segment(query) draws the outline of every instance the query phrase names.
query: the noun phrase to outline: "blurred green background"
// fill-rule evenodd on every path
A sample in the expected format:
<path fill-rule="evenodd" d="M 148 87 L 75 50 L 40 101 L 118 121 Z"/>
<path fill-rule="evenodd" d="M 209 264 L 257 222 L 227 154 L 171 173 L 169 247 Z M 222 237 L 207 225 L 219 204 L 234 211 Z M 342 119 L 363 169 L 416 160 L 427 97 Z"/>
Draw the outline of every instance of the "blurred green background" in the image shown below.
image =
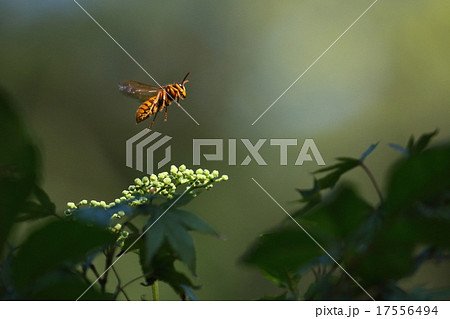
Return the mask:
<path fill-rule="evenodd" d="M 253 126 L 254 121 L 373 1 L 350 0 L 336 1 L 151 1 L 82 1 L 81 5 L 162 85 L 179 81 L 190 70 L 187 99 L 181 104 L 200 123 L 199 127 L 178 107 L 170 105 L 168 123 L 158 118 L 153 129 L 172 137 L 172 164 L 192 166 L 192 138 L 250 139 L 254 143 L 261 138 L 297 138 L 300 145 L 289 147 L 288 166 L 279 166 L 279 148 L 266 142 L 260 153 L 269 165 L 228 166 L 226 162 L 201 162 L 201 168 L 217 169 L 231 178 L 228 182 L 218 184 L 212 193 L 205 192 L 187 208 L 210 222 L 228 240 L 222 241 L 204 236 L 197 236 L 199 300 L 246 300 L 276 294 L 276 288 L 256 270 L 239 265 L 238 259 L 257 236 L 283 219 L 286 215 L 251 181 L 252 176 L 289 211 L 298 208 L 296 188 L 313 186 L 311 172 L 319 168 L 313 161 L 297 167 L 293 165 L 305 138 L 313 138 L 327 165 L 337 156 L 358 156 L 372 143 L 380 141 L 380 145 L 366 163 L 383 186 L 387 166 L 400 155 L 386 145 L 390 142 L 404 145 L 411 134 L 419 135 L 439 127 L 440 133 L 434 143 L 448 141 L 450 134 L 450 60 L 449 56 L 450 4 L 446 1 L 413 0 L 405 1 L 380 1 L 358 22 Z M 62 212 L 66 202 L 84 199 L 112 200 L 141 173 L 125 166 L 125 141 L 150 124 L 135 125 L 135 112 L 140 102 L 120 95 L 116 85 L 120 80 L 131 79 L 153 84 L 151 79 L 72 1 L 48 0 L 35 1 L 18 0 L 0 3 L 0 84 L 13 95 L 43 152 L 44 172 L 44 187 Z M 444 287 L 450 279 L 445 266 L 427 265 L 418 275 L 404 283 L 405 288 L 422 283 L 429 287 Z M 117 263 L 125 282 L 140 274 L 136 258 L 128 254 Z M 356 171 L 347 175 L 370 200 L 376 201 L 376 195 L 363 172 Z M 150 291 L 136 282 L 129 291 L 131 298 L 150 297 Z M 161 285 L 161 299 L 178 299 L 168 286 Z M 248 155 L 243 145 L 238 143 L 238 164 Z"/>

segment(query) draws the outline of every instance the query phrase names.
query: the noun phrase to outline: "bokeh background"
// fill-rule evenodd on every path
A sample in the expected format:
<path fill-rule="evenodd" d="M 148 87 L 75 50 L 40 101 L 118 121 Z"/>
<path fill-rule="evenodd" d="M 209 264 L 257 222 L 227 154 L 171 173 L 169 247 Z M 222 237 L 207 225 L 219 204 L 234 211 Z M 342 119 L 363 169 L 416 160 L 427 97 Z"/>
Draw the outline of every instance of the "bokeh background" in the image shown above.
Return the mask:
<path fill-rule="evenodd" d="M 169 121 L 164 123 L 160 115 L 153 129 L 172 137 L 172 164 L 192 166 L 192 138 L 238 139 L 237 166 L 230 166 L 225 162 L 202 162 L 200 167 L 217 170 L 231 177 L 191 203 L 188 208 L 210 222 L 227 239 L 223 241 L 201 235 L 197 237 L 199 300 L 247 300 L 277 294 L 277 289 L 256 270 L 239 264 L 239 258 L 256 237 L 285 218 L 285 214 L 251 181 L 252 176 L 290 212 L 298 208 L 296 188 L 313 186 L 311 172 L 319 168 L 315 162 L 293 165 L 304 139 L 313 138 L 327 165 L 333 164 L 335 156 L 358 156 L 371 144 L 379 141 L 380 145 L 366 161 L 379 182 L 383 186 L 389 164 L 400 155 L 388 146 L 389 141 L 404 145 L 411 134 L 418 135 L 439 128 L 440 133 L 433 143 L 448 141 L 450 136 L 450 2 L 437 0 L 379 1 L 253 126 L 254 121 L 373 1 L 369 0 L 239 1 L 174 0 L 168 1 L 95 1 L 79 0 L 83 7 L 162 85 L 179 81 L 189 71 L 188 97 L 182 104 L 200 125 L 196 125 L 184 112 L 174 105 L 169 107 Z M 141 173 L 125 166 L 125 141 L 147 126 L 146 122 L 137 126 L 134 121 L 138 101 L 120 95 L 116 85 L 120 80 L 131 79 L 153 84 L 151 79 L 71 0 L 17 0 L 0 2 L 0 84 L 13 95 L 43 153 L 43 185 L 62 212 L 67 201 L 78 201 L 82 199 L 112 200 Z M 279 148 L 266 142 L 260 152 L 269 165 L 260 167 L 253 161 L 247 166 L 238 165 L 248 155 L 240 141 L 241 137 L 255 142 L 261 138 L 297 138 L 300 145 L 289 147 L 288 166 L 279 166 Z M 405 281 L 404 288 L 421 284 L 437 288 L 448 284 L 450 279 L 445 265 L 426 265 L 416 276 Z M 363 171 L 354 171 L 346 177 L 357 185 L 369 201 L 376 201 L 376 194 Z M 116 263 L 124 282 L 140 274 L 136 258 L 130 254 Z M 150 298 L 151 292 L 137 283 L 128 290 L 133 299 Z M 161 299 L 178 299 L 168 286 L 161 285 Z"/>

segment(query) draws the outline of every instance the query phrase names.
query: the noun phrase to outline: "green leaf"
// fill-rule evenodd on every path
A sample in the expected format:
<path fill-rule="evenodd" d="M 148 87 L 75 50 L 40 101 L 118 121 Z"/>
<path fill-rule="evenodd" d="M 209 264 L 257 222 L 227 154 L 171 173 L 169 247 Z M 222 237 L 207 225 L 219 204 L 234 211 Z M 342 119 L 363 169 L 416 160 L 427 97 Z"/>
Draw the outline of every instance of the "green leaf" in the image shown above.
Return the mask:
<path fill-rule="evenodd" d="M 184 290 L 184 294 L 189 300 L 194 301 L 198 301 L 198 299 L 197 297 L 191 288 L 188 286 L 182 284 L 180 285 L 183 290 Z"/>
<path fill-rule="evenodd" d="M 368 149 L 362 154 L 359 160 L 361 162 L 363 162 L 367 156 L 371 154 L 376 147 L 378 146 L 379 142 L 376 143 L 371 145 L 370 145 Z"/>
<path fill-rule="evenodd" d="M 421 153 L 428 145 L 431 139 L 438 134 L 439 130 L 437 129 L 432 132 L 421 135 L 416 143 L 413 142 L 414 138 L 412 137 L 408 146 L 408 151 L 410 155 L 411 156 L 415 156 Z"/>
<path fill-rule="evenodd" d="M 379 230 L 365 254 L 358 256 L 349 272 L 364 279 L 361 283 L 364 286 L 368 286 L 401 279 L 412 275 L 417 269 L 417 249 L 426 245 L 446 249 L 450 248 L 450 239 L 448 235 L 450 231 L 450 222 L 447 221 L 426 219 L 420 217 L 419 216 L 390 216 Z"/>
<path fill-rule="evenodd" d="M 121 252 L 116 256 L 118 256 L 122 255 L 126 250 L 127 253 L 142 249 L 144 249 L 145 246 L 144 239 L 145 236 L 141 236 L 141 234 L 139 233 L 133 233 L 128 235 L 128 237 L 124 239 L 124 242 L 122 247 L 121 248 Z"/>
<path fill-rule="evenodd" d="M 219 236 L 219 235 L 211 225 L 207 222 L 196 215 L 188 211 L 184 210 L 176 210 L 176 215 L 178 216 L 180 223 L 181 223 L 187 227 L 187 229 L 192 230 L 198 231 L 198 232 L 215 236 Z"/>
<path fill-rule="evenodd" d="M 310 189 L 297 189 L 297 190 L 300 194 L 302 197 L 301 202 L 316 202 L 321 197 L 320 194 L 320 188 L 317 179 L 314 178 L 314 183 L 312 188 Z"/>
<path fill-rule="evenodd" d="M 297 189 L 297 190 L 300 194 L 303 197 L 298 201 L 302 203 L 307 203 L 303 207 L 294 213 L 293 212 L 292 217 L 300 217 L 306 214 L 310 211 L 322 201 L 322 197 L 320 192 L 321 190 L 319 186 L 319 184 L 316 178 L 314 178 L 314 184 L 312 188 L 310 189 Z"/>
<path fill-rule="evenodd" d="M 362 286 L 369 286 L 374 284 L 386 282 L 390 280 L 397 280 L 412 274 L 414 269 L 413 254 L 414 242 L 410 239 L 414 238 L 415 233 L 413 229 L 409 229 L 406 225 L 396 223 L 390 227 L 385 227 L 379 234 L 374 242 L 369 248 L 366 254 L 360 257 L 359 261 L 355 262 L 352 269 L 347 270 L 353 275 L 364 278 Z"/>
<path fill-rule="evenodd" d="M 14 256 L 15 251 L 12 246 L 7 245 L 7 249 L 3 258 L 0 262 L 0 300 L 9 300 L 14 299 L 15 295 L 13 284 L 11 280 L 12 261 Z"/>
<path fill-rule="evenodd" d="M 83 279 L 80 275 L 66 270 L 59 270 L 57 271 L 51 272 L 43 276 L 33 283 L 32 291 L 30 291 L 25 295 L 21 295 L 19 299 L 34 300 L 70 301 L 76 300 L 85 290 L 86 292 L 80 300 L 113 300 L 113 294 L 102 294 L 95 286 L 86 291 L 90 284 Z"/>
<path fill-rule="evenodd" d="M 319 173 L 331 171 L 328 175 L 318 179 L 318 183 L 321 189 L 333 188 L 343 174 L 352 169 L 358 166 L 361 162 L 357 159 L 340 157 L 336 159 L 340 162 L 333 165 L 316 171 L 313 173 Z"/>
<path fill-rule="evenodd" d="M 171 209 L 183 206 L 187 204 L 194 198 L 195 198 L 193 194 L 190 194 L 189 192 L 185 192 L 183 196 L 183 193 L 177 194 L 171 199 L 167 201 L 161 205 L 161 208 L 166 209 L 170 207 Z"/>
<path fill-rule="evenodd" d="M 37 180 L 39 164 L 40 164 L 38 151 L 25 130 L 25 126 L 12 106 L 11 102 L 0 87 L 0 191 L 0 257 L 2 254 L 2 250 L 7 237 L 19 211 L 23 210 L 25 204 Z"/>
<path fill-rule="evenodd" d="M 439 130 L 437 128 L 435 131 L 428 133 L 422 135 L 416 143 L 414 137 L 415 136 L 411 136 L 408 141 L 406 148 L 403 148 L 402 146 L 392 143 L 389 144 L 389 146 L 400 152 L 406 157 L 413 157 L 421 153 L 428 145 L 432 138 L 438 134 Z"/>
<path fill-rule="evenodd" d="M 157 280 L 161 280 L 169 284 L 180 296 L 183 300 L 187 297 L 192 300 L 197 299 L 190 288 L 195 288 L 189 279 L 183 274 L 176 271 L 174 265 L 175 261 L 179 260 L 185 264 L 193 274 L 195 274 L 196 262 L 194 241 L 188 231 L 195 230 L 204 233 L 217 236 L 215 230 L 206 222 L 190 212 L 173 208 L 168 211 L 161 208 L 154 208 L 152 214 L 147 223 L 144 244 L 141 250 L 140 257 L 140 261 L 141 267 L 146 279 L 147 285 L 151 285 Z"/>
<path fill-rule="evenodd" d="M 450 188 L 450 145 L 440 148 L 426 151 L 397 165 L 391 174 L 388 189 L 388 195 L 386 201 L 387 208 L 389 212 L 397 212 L 403 210 L 420 201 L 444 192 Z"/>
<path fill-rule="evenodd" d="M 53 203 L 48 195 L 42 188 L 37 185 L 36 184 L 33 190 L 33 193 L 36 197 L 38 201 L 45 210 L 49 212 L 49 214 L 54 214 L 56 211 L 56 207 L 54 203 Z"/>
<path fill-rule="evenodd" d="M 144 234 L 145 239 L 145 243 L 144 252 L 140 252 L 144 255 L 143 264 L 146 265 L 151 265 L 152 259 L 164 243 L 164 235 L 165 231 L 164 229 L 164 225 L 161 221 L 164 216 L 160 217 L 163 211 L 159 211 L 159 213 L 154 214 L 148 221 L 145 227 L 144 231 L 146 231 L 145 236 Z"/>
<path fill-rule="evenodd" d="M 334 258 L 339 258 L 348 247 L 353 249 L 361 244 L 359 230 L 367 219 L 372 208 L 350 187 L 344 186 L 322 205 L 311 211 L 308 216 L 297 220 L 300 225 L 305 229 L 328 251 L 332 254 Z M 293 274 L 306 271 L 315 265 L 324 254 L 320 247 L 296 225 L 292 225 L 261 236 L 257 242 L 244 254 L 243 262 L 255 265 L 268 274 L 275 283 L 286 286 L 291 279 Z M 286 223 L 293 222 L 288 219 Z M 330 259 L 326 256 L 326 260 Z"/>
<path fill-rule="evenodd" d="M 150 264 L 153 257 L 163 245 L 166 240 L 174 254 L 195 274 L 196 263 L 194 242 L 188 231 L 195 230 L 204 233 L 218 236 L 215 230 L 205 221 L 193 214 L 187 211 L 173 208 L 165 213 L 162 209 L 156 210 L 148 222 L 146 228 L 151 227 L 147 232 L 145 236 L 145 264 Z"/>
<path fill-rule="evenodd" d="M 287 286 L 291 276 L 296 273 L 298 268 L 323 254 L 322 250 L 299 228 L 296 226 L 294 227 L 288 227 L 277 230 L 273 232 L 261 235 L 257 241 L 246 251 L 242 258 L 243 262 L 258 267 L 272 277 L 276 283 L 281 282 L 283 286 Z"/>
<path fill-rule="evenodd" d="M 409 157 L 409 151 L 403 147 L 397 144 L 393 143 L 389 143 L 388 145 L 392 148 L 400 152 L 405 157 Z"/>
<path fill-rule="evenodd" d="M 56 215 L 56 207 L 54 203 L 50 199 L 43 189 L 36 185 L 34 185 L 32 193 L 36 198 L 38 202 L 27 200 L 24 206 L 17 216 L 17 221 L 21 221 L 32 220 L 43 218 Z"/>
<path fill-rule="evenodd" d="M 150 264 L 145 263 L 146 258 L 144 249 L 140 256 L 140 262 L 143 274 L 145 275 L 146 286 L 152 285 L 157 280 L 163 281 L 169 284 L 180 296 L 184 300 L 186 296 L 186 287 L 196 288 L 189 279 L 184 274 L 177 272 L 174 266 L 174 262 L 176 261 L 176 257 L 171 252 L 167 244 L 164 244 L 158 252 L 153 257 Z"/>
<path fill-rule="evenodd" d="M 337 190 L 326 203 L 315 210 L 307 217 L 300 222 L 308 221 L 308 225 L 314 225 L 309 229 L 323 241 L 326 240 L 330 245 L 342 241 L 347 241 L 354 236 L 358 229 L 369 216 L 371 209 L 369 205 L 349 186 L 344 186 Z"/>
<path fill-rule="evenodd" d="M 13 276 L 14 282 L 17 288 L 22 289 L 31 284 L 40 277 L 52 271 L 65 267 L 74 265 L 85 259 L 89 253 L 101 247 L 114 243 L 116 236 L 110 232 L 101 228 L 93 227 L 73 221 L 56 221 L 41 228 L 31 234 L 20 248 L 16 256 L 13 261 Z"/>
<path fill-rule="evenodd" d="M 177 218 L 176 214 L 169 214 L 165 221 L 165 231 L 166 237 L 171 247 L 177 256 L 187 265 L 191 272 L 195 274 L 196 262 L 195 252 L 195 248 L 193 240 L 187 229 L 180 222 L 179 218 Z"/>
<path fill-rule="evenodd" d="M 445 219 L 437 218 L 430 218 L 417 217 L 413 218 L 410 218 L 406 221 L 401 222 L 409 224 L 409 227 L 415 230 L 415 241 L 419 244 L 424 244 L 431 245 L 431 247 L 445 249 L 450 249 L 450 236 L 447 235 L 450 233 L 450 221 Z"/>

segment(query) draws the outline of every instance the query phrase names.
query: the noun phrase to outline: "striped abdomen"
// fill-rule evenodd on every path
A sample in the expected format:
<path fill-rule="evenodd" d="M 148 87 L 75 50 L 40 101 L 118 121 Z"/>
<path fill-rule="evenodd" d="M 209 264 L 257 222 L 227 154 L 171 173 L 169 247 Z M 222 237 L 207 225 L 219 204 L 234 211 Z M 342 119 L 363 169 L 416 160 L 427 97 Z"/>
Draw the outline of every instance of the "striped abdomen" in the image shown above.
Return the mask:
<path fill-rule="evenodd" d="M 158 111 L 162 111 L 174 101 L 178 104 L 179 98 L 184 99 L 186 96 L 186 89 L 183 84 L 176 83 L 174 84 L 165 86 L 154 96 L 150 98 L 142 104 L 140 106 L 137 111 L 136 116 L 136 123 L 138 123 L 157 113 Z M 166 108 L 165 121 L 167 120 L 167 110 Z"/>

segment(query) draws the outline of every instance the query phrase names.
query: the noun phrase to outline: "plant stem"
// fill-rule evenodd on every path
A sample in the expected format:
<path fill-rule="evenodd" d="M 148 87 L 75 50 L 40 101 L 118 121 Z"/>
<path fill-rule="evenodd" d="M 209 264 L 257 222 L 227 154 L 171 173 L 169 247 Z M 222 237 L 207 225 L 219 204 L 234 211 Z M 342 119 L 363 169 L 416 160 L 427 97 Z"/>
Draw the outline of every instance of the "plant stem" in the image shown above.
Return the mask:
<path fill-rule="evenodd" d="M 156 301 L 160 301 L 159 292 L 159 290 L 158 281 L 155 281 L 152 286 L 152 290 L 153 300 Z"/>
<path fill-rule="evenodd" d="M 112 265 L 113 261 L 114 254 L 115 248 L 114 246 L 110 246 L 112 247 L 108 247 L 104 253 L 106 258 L 105 261 L 105 268 L 106 270 L 102 278 L 99 279 L 99 283 L 101 284 L 101 290 L 104 294 L 105 293 L 109 270 L 110 270 L 110 266 Z"/>
<path fill-rule="evenodd" d="M 121 280 L 119 276 L 117 271 L 113 265 L 112 267 L 113 273 L 114 273 L 116 277 L 118 282 L 117 285 L 117 290 L 115 294 L 114 295 L 116 299 L 120 291 L 121 292 L 122 292 L 125 297 L 128 300 L 126 301 L 130 301 L 130 299 L 129 297 L 121 286 Z"/>
<path fill-rule="evenodd" d="M 385 202 L 384 201 L 383 196 L 379 187 L 372 173 L 366 165 L 362 162 L 361 161 L 359 165 L 360 165 L 366 173 L 371 181 L 377 193 L 381 203 Z"/>
<path fill-rule="evenodd" d="M 130 284 L 140 279 L 145 277 L 147 275 L 143 274 L 145 275 L 140 275 L 129 281 L 122 286 L 122 290 L 123 289 Z"/>

